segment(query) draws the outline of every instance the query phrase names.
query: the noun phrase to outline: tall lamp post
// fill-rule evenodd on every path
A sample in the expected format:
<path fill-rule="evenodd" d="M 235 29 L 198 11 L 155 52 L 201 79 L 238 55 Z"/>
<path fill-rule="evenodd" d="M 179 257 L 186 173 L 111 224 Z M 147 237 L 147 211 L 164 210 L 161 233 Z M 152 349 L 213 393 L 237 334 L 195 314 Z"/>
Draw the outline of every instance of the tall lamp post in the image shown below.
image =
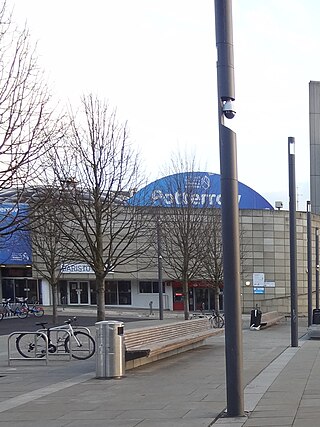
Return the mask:
<path fill-rule="evenodd" d="M 288 155 L 289 177 L 289 205 L 290 227 L 290 273 L 291 295 L 291 347 L 298 347 L 298 310 L 297 287 L 297 261 L 296 238 L 296 199 L 295 176 L 295 139 L 292 137 L 288 137 Z"/>
<path fill-rule="evenodd" d="M 158 290 L 159 294 L 159 319 L 163 321 L 163 288 L 162 267 L 162 257 L 161 226 L 160 217 L 158 217 L 157 222 L 157 242 L 158 262 L 158 280 L 159 286 Z"/>
<path fill-rule="evenodd" d="M 242 326 L 240 270 L 240 251 L 238 199 L 237 157 L 236 142 L 236 134 L 229 128 L 224 125 L 224 117 L 231 119 L 235 114 L 232 104 L 235 98 L 234 81 L 232 11 L 232 0 L 215 0 L 216 43 L 217 49 L 217 68 L 218 102 L 221 182 L 221 192 L 222 236 L 223 250 L 225 333 L 226 374 L 227 416 L 231 417 L 242 416 L 244 412 L 243 381 Z"/>
<path fill-rule="evenodd" d="M 312 237 L 311 214 L 311 202 L 307 200 L 307 263 L 308 285 L 308 326 L 311 326 L 312 322 Z"/>
<path fill-rule="evenodd" d="M 317 226 L 316 231 L 315 242 L 316 266 L 316 289 L 316 309 L 319 309 L 319 230 Z"/>

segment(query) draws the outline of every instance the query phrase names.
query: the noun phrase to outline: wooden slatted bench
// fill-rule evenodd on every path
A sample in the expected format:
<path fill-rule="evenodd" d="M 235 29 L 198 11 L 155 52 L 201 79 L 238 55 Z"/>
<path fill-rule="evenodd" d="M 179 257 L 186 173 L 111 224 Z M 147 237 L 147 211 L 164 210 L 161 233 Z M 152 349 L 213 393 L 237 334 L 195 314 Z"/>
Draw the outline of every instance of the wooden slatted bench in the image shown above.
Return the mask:
<path fill-rule="evenodd" d="M 261 322 L 261 328 L 265 328 L 273 325 L 278 323 L 286 317 L 284 315 L 279 313 L 276 311 L 272 311 L 270 312 L 262 313 Z"/>
<path fill-rule="evenodd" d="M 223 334 L 224 329 L 212 329 L 207 318 L 200 318 L 148 327 L 144 327 L 125 331 L 124 340 L 126 351 L 126 369 L 130 369 L 148 363 L 186 351 L 197 347 L 203 345 L 206 339 L 212 336 Z"/>

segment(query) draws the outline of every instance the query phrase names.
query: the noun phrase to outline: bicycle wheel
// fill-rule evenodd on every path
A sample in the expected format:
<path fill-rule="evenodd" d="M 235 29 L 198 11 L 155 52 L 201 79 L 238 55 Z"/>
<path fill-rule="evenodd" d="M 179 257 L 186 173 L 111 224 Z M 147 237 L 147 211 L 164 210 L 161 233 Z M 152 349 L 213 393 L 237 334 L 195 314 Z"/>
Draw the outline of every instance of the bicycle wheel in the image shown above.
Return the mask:
<path fill-rule="evenodd" d="M 214 322 L 215 326 L 213 327 L 218 328 L 222 328 L 224 325 L 224 320 L 223 316 L 219 315 L 221 314 L 216 314 L 214 317 Z"/>
<path fill-rule="evenodd" d="M 44 309 L 40 307 L 35 307 L 33 311 L 32 311 L 35 316 L 38 317 L 42 317 L 44 314 Z"/>
<path fill-rule="evenodd" d="M 1 310 L 0 315 L 0 321 L 3 319 L 4 315 L 4 314 Z"/>
<path fill-rule="evenodd" d="M 66 353 L 70 353 L 70 337 L 71 339 L 71 343 L 72 357 L 79 360 L 84 360 L 90 358 L 94 354 L 95 350 L 95 342 L 93 338 L 88 334 L 84 332 L 79 331 L 75 331 L 73 336 L 68 336 L 65 340 L 64 344 Z"/>
<path fill-rule="evenodd" d="M 46 341 L 42 334 L 38 334 L 34 335 L 26 334 L 20 334 L 16 339 L 16 347 L 18 351 L 23 357 L 28 358 L 41 358 L 45 356 L 46 352 Z"/>
<path fill-rule="evenodd" d="M 20 319 L 25 319 L 28 315 L 28 309 L 24 307 L 21 308 L 16 310 L 16 313 Z"/>

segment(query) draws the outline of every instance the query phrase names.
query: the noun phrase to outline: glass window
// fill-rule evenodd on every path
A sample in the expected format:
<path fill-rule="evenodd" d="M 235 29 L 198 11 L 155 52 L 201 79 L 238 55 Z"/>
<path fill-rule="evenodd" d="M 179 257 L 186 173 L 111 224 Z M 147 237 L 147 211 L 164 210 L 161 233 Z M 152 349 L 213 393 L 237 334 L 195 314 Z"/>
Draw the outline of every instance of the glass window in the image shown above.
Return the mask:
<path fill-rule="evenodd" d="M 153 293 L 159 293 L 159 283 L 157 280 L 156 282 L 152 282 L 152 285 Z M 163 287 L 163 293 L 165 293 L 165 285 L 166 284 L 162 283 Z"/>
<path fill-rule="evenodd" d="M 154 282 L 148 281 L 140 281 L 139 283 L 139 287 L 140 293 L 159 293 L 159 282 L 157 281 L 152 281 Z M 165 293 L 165 285 L 163 282 L 163 293 Z"/>
<path fill-rule="evenodd" d="M 131 282 L 129 281 L 118 281 L 119 302 L 119 305 L 131 305 Z"/>
<path fill-rule="evenodd" d="M 152 282 L 150 281 L 140 281 L 139 283 L 139 287 L 140 293 L 152 293 Z"/>
<path fill-rule="evenodd" d="M 67 288 L 67 282 L 65 281 L 61 281 L 59 282 L 60 296 L 60 304 L 65 305 L 67 304 L 67 293 L 68 295 Z"/>
<path fill-rule="evenodd" d="M 1 269 L 1 273 L 2 277 L 32 277 L 32 268 L 24 267 L 26 268 L 20 267 L 22 268 L 16 267 L 17 268 L 6 267 L 2 267 Z"/>
<path fill-rule="evenodd" d="M 2 297 L 5 299 L 11 298 L 13 302 L 14 300 L 14 279 L 2 279 Z"/>
<path fill-rule="evenodd" d="M 106 298 L 106 304 L 109 305 L 118 305 L 117 292 L 117 283 L 116 281 L 112 282 L 111 281 L 107 281 L 106 284 L 105 294 Z"/>
<path fill-rule="evenodd" d="M 90 296 L 92 306 L 97 304 L 97 298 L 96 285 L 95 281 L 90 281 Z"/>
<path fill-rule="evenodd" d="M 106 288 L 105 292 L 106 298 L 106 305 L 131 305 L 131 281 L 106 281 Z"/>

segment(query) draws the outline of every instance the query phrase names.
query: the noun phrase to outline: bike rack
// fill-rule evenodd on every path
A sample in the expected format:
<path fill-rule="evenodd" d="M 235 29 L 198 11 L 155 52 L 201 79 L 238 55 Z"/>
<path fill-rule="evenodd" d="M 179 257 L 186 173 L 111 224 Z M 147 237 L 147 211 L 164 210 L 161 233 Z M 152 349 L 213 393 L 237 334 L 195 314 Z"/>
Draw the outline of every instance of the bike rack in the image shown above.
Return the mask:
<path fill-rule="evenodd" d="M 19 331 L 10 334 L 7 341 L 8 349 L 8 366 L 11 366 L 11 361 L 16 360 L 33 361 L 35 360 L 40 361 L 38 360 L 45 361 L 46 366 L 48 363 L 48 338 L 45 333 L 41 332 Z M 43 336 L 45 340 L 46 350 L 44 357 L 38 358 L 40 357 L 34 357 L 26 358 L 22 356 L 18 357 L 11 357 L 11 353 L 10 342 L 11 338 L 16 335 L 22 335 L 20 334 L 32 335 L 34 336 L 35 350 L 35 354 L 36 356 L 37 348 L 37 339 L 36 339 L 39 334 Z"/>
<path fill-rule="evenodd" d="M 38 360 L 44 361 L 47 366 L 49 359 L 49 355 L 56 356 L 64 356 L 68 355 L 69 362 L 72 358 L 71 333 L 67 329 L 62 327 L 61 329 L 50 329 L 50 333 L 51 337 L 55 335 L 56 340 L 52 343 L 57 346 L 57 350 L 54 354 L 49 352 L 49 342 L 46 329 L 40 329 L 36 331 L 18 331 L 14 332 L 9 335 L 7 340 L 8 356 L 8 366 L 10 366 L 12 361 L 16 360 L 33 361 Z M 12 357 L 12 348 L 11 341 L 13 337 L 21 334 L 33 336 L 35 347 L 34 353 L 36 356 L 37 350 L 37 336 L 41 335 L 45 340 L 45 353 L 43 357 L 29 357 L 27 358 L 22 356 L 18 357 Z M 69 352 L 66 352 L 62 340 L 60 342 L 59 339 L 59 334 L 63 334 L 69 334 L 70 343 Z M 88 333 L 88 335 L 92 336 L 90 329 L 86 327 L 82 326 L 76 326 L 72 328 L 76 331 L 79 330 L 83 330 Z M 58 346 L 58 342 L 62 343 L 62 345 Z M 17 353 L 16 346 L 15 348 L 15 349 Z"/>

